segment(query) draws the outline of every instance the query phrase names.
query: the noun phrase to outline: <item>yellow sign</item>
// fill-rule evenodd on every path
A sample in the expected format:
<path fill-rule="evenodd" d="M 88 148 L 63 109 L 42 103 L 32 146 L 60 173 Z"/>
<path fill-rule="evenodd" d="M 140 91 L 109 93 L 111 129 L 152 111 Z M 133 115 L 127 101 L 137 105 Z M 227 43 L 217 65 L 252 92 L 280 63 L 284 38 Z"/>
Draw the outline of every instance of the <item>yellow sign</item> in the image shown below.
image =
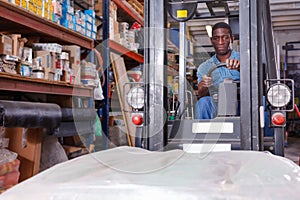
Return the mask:
<path fill-rule="evenodd" d="M 177 10 L 177 18 L 187 18 L 188 14 L 188 11 L 186 10 Z"/>

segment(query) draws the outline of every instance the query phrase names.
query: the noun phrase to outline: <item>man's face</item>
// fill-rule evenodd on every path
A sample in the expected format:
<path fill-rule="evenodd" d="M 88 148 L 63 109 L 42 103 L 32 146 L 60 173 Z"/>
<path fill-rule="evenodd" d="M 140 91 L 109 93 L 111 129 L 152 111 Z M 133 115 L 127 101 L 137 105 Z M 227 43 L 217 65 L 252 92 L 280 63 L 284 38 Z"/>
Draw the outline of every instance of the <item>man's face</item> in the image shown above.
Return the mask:
<path fill-rule="evenodd" d="M 213 31 L 213 34 L 211 38 L 211 42 L 215 50 L 217 55 L 225 55 L 228 53 L 229 49 L 229 45 L 232 39 L 233 40 L 230 36 L 229 30 L 224 28 L 218 28 Z"/>

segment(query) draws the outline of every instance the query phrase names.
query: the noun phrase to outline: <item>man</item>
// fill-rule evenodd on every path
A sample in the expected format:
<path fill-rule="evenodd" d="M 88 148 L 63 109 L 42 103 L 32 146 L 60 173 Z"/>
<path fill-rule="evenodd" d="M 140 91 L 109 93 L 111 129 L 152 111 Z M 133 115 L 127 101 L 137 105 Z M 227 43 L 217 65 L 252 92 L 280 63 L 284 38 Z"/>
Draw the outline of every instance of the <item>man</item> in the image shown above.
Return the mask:
<path fill-rule="evenodd" d="M 212 29 L 212 36 L 210 39 L 213 46 L 215 50 L 215 55 L 200 65 L 197 72 L 198 82 L 198 95 L 199 99 L 196 105 L 195 110 L 195 119 L 211 119 L 217 116 L 217 106 L 215 101 L 211 98 L 217 95 L 218 91 L 218 87 L 220 83 L 224 81 L 225 78 L 229 78 L 235 80 L 239 80 L 240 78 L 239 67 L 240 63 L 239 61 L 241 56 L 230 47 L 234 39 L 231 28 L 227 23 L 221 22 L 214 25 Z M 221 62 L 225 62 L 226 66 L 218 68 L 212 72 L 212 77 L 207 76 L 208 71 L 214 66 Z"/>

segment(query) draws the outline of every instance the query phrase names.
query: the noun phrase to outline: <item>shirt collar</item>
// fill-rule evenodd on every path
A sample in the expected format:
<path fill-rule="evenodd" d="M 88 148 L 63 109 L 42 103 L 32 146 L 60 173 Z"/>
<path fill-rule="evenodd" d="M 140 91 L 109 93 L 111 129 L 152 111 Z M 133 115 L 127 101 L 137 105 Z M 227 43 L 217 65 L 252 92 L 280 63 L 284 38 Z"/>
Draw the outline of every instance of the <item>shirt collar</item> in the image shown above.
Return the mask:
<path fill-rule="evenodd" d="M 215 64 L 219 64 L 220 62 L 216 56 L 216 54 L 212 57 Z M 234 59 L 235 57 L 236 52 L 232 49 L 230 56 L 230 59 Z"/>

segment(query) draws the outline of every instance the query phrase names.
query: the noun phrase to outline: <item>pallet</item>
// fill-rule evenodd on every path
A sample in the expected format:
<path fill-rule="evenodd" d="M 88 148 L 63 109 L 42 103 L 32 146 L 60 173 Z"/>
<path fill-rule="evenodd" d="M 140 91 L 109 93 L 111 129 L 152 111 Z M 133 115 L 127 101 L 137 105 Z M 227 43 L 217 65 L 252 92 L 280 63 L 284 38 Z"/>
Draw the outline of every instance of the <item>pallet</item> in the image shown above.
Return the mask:
<path fill-rule="evenodd" d="M 127 1 L 132 7 L 133 8 L 143 17 L 144 17 L 144 6 L 137 0 L 127 0 Z"/>

